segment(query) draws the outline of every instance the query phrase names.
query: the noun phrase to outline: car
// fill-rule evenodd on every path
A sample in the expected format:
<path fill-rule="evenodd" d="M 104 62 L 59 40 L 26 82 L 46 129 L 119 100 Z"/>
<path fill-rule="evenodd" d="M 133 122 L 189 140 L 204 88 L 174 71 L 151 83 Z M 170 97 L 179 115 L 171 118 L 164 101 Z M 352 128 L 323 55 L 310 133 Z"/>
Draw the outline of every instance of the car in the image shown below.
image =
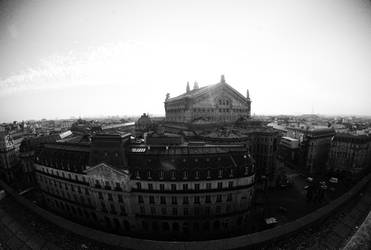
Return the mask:
<path fill-rule="evenodd" d="M 278 223 L 278 220 L 274 217 L 268 217 L 270 218 L 265 218 L 265 223 L 268 225 L 273 225 Z"/>
<path fill-rule="evenodd" d="M 330 183 L 334 183 L 334 184 L 338 183 L 338 178 L 333 177 L 332 176 L 329 180 Z"/>
<path fill-rule="evenodd" d="M 313 178 L 312 177 L 308 177 L 307 176 L 306 181 L 310 183 L 313 182 Z"/>

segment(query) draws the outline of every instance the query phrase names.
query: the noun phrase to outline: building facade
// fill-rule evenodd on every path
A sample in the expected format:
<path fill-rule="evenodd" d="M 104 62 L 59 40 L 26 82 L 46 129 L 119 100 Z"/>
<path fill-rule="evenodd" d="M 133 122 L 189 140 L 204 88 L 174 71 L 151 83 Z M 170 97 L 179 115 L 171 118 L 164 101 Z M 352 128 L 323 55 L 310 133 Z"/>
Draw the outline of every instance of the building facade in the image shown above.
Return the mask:
<path fill-rule="evenodd" d="M 302 164 L 304 172 L 311 174 L 323 173 L 327 171 L 326 166 L 331 145 L 331 141 L 335 133 L 334 128 L 326 128 L 322 129 L 318 129 L 306 130 L 304 138 L 302 142 L 300 150 L 301 152 L 300 159 L 303 161 Z"/>
<path fill-rule="evenodd" d="M 4 180 L 9 183 L 13 182 L 17 177 L 17 173 L 19 172 L 19 159 L 18 154 L 17 147 L 14 141 L 11 136 L 6 133 L 0 133 L 0 178 Z"/>
<path fill-rule="evenodd" d="M 356 174 L 369 170 L 371 167 L 371 137 L 367 135 L 338 134 L 335 135 L 331 143 L 331 147 L 328 162 L 328 166 L 329 170 L 336 171 L 344 171 Z"/>
<path fill-rule="evenodd" d="M 106 135 L 102 134 L 93 136 L 91 144 L 61 143 L 47 144 L 35 153 L 35 168 L 37 181 L 44 195 L 46 207 L 62 215 L 84 224 L 111 232 L 145 238 L 192 240 L 213 238 L 245 231 L 252 226 L 249 222 L 254 192 L 255 176 L 255 168 L 247 148 L 242 145 L 211 145 L 203 143 L 181 142 L 177 145 L 162 143 L 159 136 L 154 140 L 144 143 L 139 143 L 130 139 L 130 135 Z"/>
<path fill-rule="evenodd" d="M 196 82 L 192 90 L 190 90 L 189 83 L 187 84 L 186 93 L 176 97 L 170 98 L 170 94 L 167 94 L 165 102 L 166 121 L 170 122 L 189 123 L 200 123 L 233 122 L 242 117 L 250 117 L 251 109 L 251 103 L 248 89 L 246 97 L 242 95 L 228 84 L 226 82 L 223 75 L 219 83 L 200 88 Z"/>
<path fill-rule="evenodd" d="M 299 141 L 300 140 L 285 136 L 281 138 L 280 143 L 278 148 L 277 159 L 281 166 L 286 166 L 295 169 L 298 167 L 299 159 Z"/>

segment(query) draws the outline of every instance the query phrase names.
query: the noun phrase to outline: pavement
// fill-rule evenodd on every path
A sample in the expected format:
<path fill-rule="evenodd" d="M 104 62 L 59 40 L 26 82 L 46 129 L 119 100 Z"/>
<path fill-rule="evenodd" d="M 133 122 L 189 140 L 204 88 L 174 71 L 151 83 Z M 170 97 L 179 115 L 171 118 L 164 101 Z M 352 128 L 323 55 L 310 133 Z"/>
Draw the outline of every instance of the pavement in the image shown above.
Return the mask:
<path fill-rule="evenodd" d="M 113 249 L 115 248 L 93 241 L 84 238 L 67 231 L 54 225 L 27 210 L 21 206 L 11 197 L 8 196 L 0 201 L 0 250 L 17 249 L 54 249 L 52 250 L 67 249 Z"/>
<path fill-rule="evenodd" d="M 281 249 L 297 249 L 322 250 L 342 249 L 354 234 L 365 219 L 370 211 L 371 203 L 371 181 L 364 190 L 356 197 L 349 202 L 338 211 L 334 212 L 334 214 L 320 223 L 312 226 L 280 241 L 268 244 L 264 246 L 260 248 L 266 250 Z"/>

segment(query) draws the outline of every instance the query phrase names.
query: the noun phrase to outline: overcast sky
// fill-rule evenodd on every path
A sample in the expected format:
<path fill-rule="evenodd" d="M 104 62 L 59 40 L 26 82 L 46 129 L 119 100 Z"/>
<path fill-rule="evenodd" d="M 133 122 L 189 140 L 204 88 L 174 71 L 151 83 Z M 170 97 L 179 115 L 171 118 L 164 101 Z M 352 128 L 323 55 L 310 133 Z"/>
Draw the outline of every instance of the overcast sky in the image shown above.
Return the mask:
<path fill-rule="evenodd" d="M 371 115 L 371 2 L 367 0 L 296 0 L 192 1 L 188 0 L 150 1 L 38 1 L 0 1 L 0 122 L 18 120 L 49 118 L 66 118 L 74 116 L 115 115 L 138 115 L 144 112 L 157 115 L 165 114 L 163 102 L 167 92 L 173 97 L 184 92 L 187 83 L 197 81 L 201 87 L 219 82 L 220 75 L 224 74 L 227 82 L 244 95 L 249 88 L 253 114 L 301 114 L 306 113 Z"/>

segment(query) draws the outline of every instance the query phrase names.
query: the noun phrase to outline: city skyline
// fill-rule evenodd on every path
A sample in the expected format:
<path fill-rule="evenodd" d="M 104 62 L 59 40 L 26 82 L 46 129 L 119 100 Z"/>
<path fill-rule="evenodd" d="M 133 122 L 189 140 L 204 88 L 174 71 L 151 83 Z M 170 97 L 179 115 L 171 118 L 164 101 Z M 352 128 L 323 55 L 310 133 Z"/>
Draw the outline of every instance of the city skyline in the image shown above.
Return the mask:
<path fill-rule="evenodd" d="M 255 1 L 244 2 L 206 1 L 201 3 L 194 1 L 160 1 L 155 3 L 143 1 L 113 1 L 107 4 L 96 1 L 80 1 L 67 3 L 60 1 L 3 1 L 0 5 L 1 30 L 0 51 L 2 58 L 0 70 L 0 123 L 18 120 L 120 115 L 139 115 L 145 112 L 156 115 L 165 114 L 163 102 L 167 93 L 174 97 L 185 92 L 187 80 L 192 87 L 195 80 L 201 87 L 219 82 L 220 75 L 224 74 L 227 82 L 244 94 L 248 88 L 252 102 L 251 114 L 285 114 L 370 115 L 371 99 L 367 97 L 371 90 L 369 82 L 371 78 L 371 1 L 304 1 L 282 0 L 265 2 Z"/>

